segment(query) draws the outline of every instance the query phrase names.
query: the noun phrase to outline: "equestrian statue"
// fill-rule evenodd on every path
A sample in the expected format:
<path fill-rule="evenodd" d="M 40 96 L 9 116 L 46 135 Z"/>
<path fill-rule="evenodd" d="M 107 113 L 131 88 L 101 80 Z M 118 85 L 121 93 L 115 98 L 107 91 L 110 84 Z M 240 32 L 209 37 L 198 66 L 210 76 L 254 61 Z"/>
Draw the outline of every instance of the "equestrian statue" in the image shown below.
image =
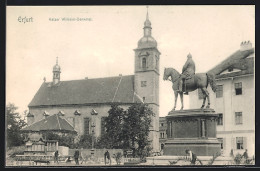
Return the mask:
<path fill-rule="evenodd" d="M 192 59 L 192 55 L 189 53 L 187 57 L 187 60 L 182 70 L 182 74 L 179 73 L 179 72 L 172 68 L 166 68 L 164 69 L 164 73 L 163 80 L 169 80 L 173 83 L 172 87 L 174 91 L 175 98 L 175 102 L 174 107 L 172 110 L 175 110 L 178 96 L 179 93 L 180 95 L 181 101 L 182 107 L 181 105 L 181 110 L 183 110 L 183 93 L 188 95 L 188 92 L 191 92 L 197 89 L 201 89 L 201 90 L 203 94 L 203 103 L 201 107 L 201 109 L 203 109 L 205 105 L 206 97 L 208 101 L 208 106 L 207 104 L 206 108 L 210 108 L 210 101 L 209 92 L 206 90 L 209 83 L 212 89 L 215 93 L 217 88 L 215 80 L 215 75 L 212 73 L 199 73 L 195 74 L 195 64 L 193 60 Z"/>

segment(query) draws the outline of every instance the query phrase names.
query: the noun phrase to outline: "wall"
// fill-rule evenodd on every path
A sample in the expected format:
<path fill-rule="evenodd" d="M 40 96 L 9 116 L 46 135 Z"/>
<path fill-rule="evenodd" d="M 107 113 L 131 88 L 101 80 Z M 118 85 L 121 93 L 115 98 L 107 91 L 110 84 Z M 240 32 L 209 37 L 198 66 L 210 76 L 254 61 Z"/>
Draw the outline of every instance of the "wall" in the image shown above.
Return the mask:
<path fill-rule="evenodd" d="M 30 108 L 30 113 L 34 114 L 35 122 L 40 121 L 38 120 L 44 119 L 43 113 L 46 111 L 51 115 L 58 113 L 59 111 L 63 111 L 65 114 L 64 118 L 70 122 L 73 127 L 75 124 L 75 129 L 78 133 L 79 135 L 83 135 L 84 133 L 84 118 L 86 117 L 90 118 L 90 124 L 92 123 L 91 120 L 91 113 L 92 109 L 93 109 L 98 112 L 98 114 L 95 121 L 96 125 L 95 130 L 96 128 L 96 136 L 100 136 L 101 134 L 101 119 L 102 117 L 106 117 L 108 116 L 108 112 L 111 108 L 111 106 L 109 105 L 95 105 L 91 106 L 82 106 L 60 107 L 56 107 L 34 108 Z M 156 115 L 157 116 L 153 117 L 152 122 L 153 127 L 151 127 L 151 131 L 149 135 L 149 139 L 152 140 L 152 145 L 155 151 L 159 151 L 159 117 L 158 115 L 159 111 L 159 107 L 155 105 L 149 105 L 155 113 Z M 81 115 L 79 116 L 75 116 L 74 113 L 76 110 L 80 111 Z M 129 105 L 120 105 L 124 110 L 128 109 Z M 71 121 L 71 118 L 74 118 L 74 125 Z M 91 127 L 89 128 L 90 132 L 91 132 Z"/>
<path fill-rule="evenodd" d="M 122 156 L 123 154 L 123 150 L 121 149 L 93 149 L 95 150 L 94 153 L 95 156 L 101 158 L 99 157 L 104 157 L 104 152 L 105 154 L 106 150 L 108 150 L 110 154 L 110 157 L 113 157 L 113 154 L 115 154 L 119 152 L 121 152 Z M 80 153 L 80 155 L 83 155 L 83 157 L 90 156 L 91 154 L 91 149 L 79 149 Z M 69 155 L 73 156 L 76 150 L 77 149 L 69 149 Z"/>
<path fill-rule="evenodd" d="M 91 119 L 91 113 L 92 109 L 93 109 L 98 112 L 98 115 L 96 117 L 96 136 L 100 136 L 101 132 L 101 119 L 102 117 L 106 117 L 108 116 L 108 112 L 111 108 L 111 106 L 109 105 L 95 105 L 91 106 L 81 106 L 61 107 L 55 107 L 35 108 L 29 108 L 30 111 L 33 115 L 34 113 L 35 121 L 36 122 L 44 118 L 43 113 L 45 111 L 46 111 L 51 115 L 58 113 L 59 111 L 63 111 L 65 114 L 64 118 L 69 121 L 71 117 L 75 119 L 75 130 L 80 134 L 78 135 L 83 135 L 84 133 L 84 118 L 87 117 Z M 76 110 L 80 111 L 81 115 L 75 117 L 74 113 Z M 126 109 L 130 106 L 128 105 L 121 105 L 122 108 Z M 70 122 L 72 125 L 73 127 L 73 123 L 70 121 Z M 91 120 L 90 123 L 91 125 Z"/>
<path fill-rule="evenodd" d="M 223 150 L 225 155 L 229 155 L 231 149 L 234 149 L 234 153 L 243 153 L 245 148 L 247 148 L 249 156 L 254 155 L 255 145 L 254 141 L 255 137 L 255 99 L 254 76 L 252 75 L 250 76 L 238 77 L 233 79 L 217 80 L 217 85 L 223 85 L 223 97 L 217 98 L 215 93 L 211 90 L 210 86 L 206 89 L 210 92 L 211 107 L 218 113 L 223 113 L 223 125 L 217 125 L 217 138 L 224 138 L 224 148 Z M 202 104 L 202 98 L 200 101 L 198 98 L 198 91 L 196 91 L 189 93 L 190 99 L 190 108 L 199 108 Z M 236 150 L 235 137 L 245 137 L 245 146 L 243 150 Z M 235 112 L 242 112 L 243 123 L 239 125 L 235 125 Z M 236 95 L 234 83 L 238 82 L 242 82 L 242 95 Z"/>

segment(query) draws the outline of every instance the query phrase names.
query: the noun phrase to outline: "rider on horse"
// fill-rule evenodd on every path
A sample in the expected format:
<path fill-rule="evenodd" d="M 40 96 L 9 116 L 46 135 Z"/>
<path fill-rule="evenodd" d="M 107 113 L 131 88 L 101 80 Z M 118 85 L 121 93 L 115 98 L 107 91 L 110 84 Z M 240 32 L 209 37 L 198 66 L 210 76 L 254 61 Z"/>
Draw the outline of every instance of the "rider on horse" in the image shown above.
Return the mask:
<path fill-rule="evenodd" d="M 184 87 L 183 86 L 185 82 L 185 79 L 189 79 L 193 77 L 195 73 L 195 64 L 193 60 L 192 59 L 192 55 L 189 53 L 187 57 L 187 60 L 183 67 L 182 72 L 182 73 L 179 79 L 180 79 L 179 84 L 179 91 L 182 92 L 187 90 L 182 88 Z M 188 94 L 188 92 L 183 93 L 186 94 Z"/>

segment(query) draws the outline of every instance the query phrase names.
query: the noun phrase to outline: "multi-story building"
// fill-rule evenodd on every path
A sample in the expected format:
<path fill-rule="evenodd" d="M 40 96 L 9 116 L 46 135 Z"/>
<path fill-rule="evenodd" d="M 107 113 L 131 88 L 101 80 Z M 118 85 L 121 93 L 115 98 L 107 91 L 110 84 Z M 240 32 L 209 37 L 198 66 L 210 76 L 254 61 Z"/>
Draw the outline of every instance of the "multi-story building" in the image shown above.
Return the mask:
<path fill-rule="evenodd" d="M 216 75 L 217 90 L 215 94 L 209 87 L 208 90 L 210 94 L 211 106 L 219 115 L 217 125 L 217 137 L 221 142 L 221 147 L 224 155 L 229 155 L 233 150 L 233 154 L 242 153 L 247 149 L 249 156 L 253 156 L 255 153 L 255 101 L 254 66 L 254 56 L 255 58 L 254 48 L 252 48 L 252 44 L 249 42 L 242 42 L 240 48 L 226 59 L 209 71 Z M 201 90 L 197 90 L 189 94 L 190 106 L 191 109 L 201 107 L 203 98 L 202 95 Z"/>
<path fill-rule="evenodd" d="M 167 129 L 167 125 L 166 118 L 164 117 L 159 117 L 159 135 L 160 133 L 159 138 L 160 146 L 160 150 L 163 150 L 164 145 L 167 139 L 167 135 L 166 133 Z"/>

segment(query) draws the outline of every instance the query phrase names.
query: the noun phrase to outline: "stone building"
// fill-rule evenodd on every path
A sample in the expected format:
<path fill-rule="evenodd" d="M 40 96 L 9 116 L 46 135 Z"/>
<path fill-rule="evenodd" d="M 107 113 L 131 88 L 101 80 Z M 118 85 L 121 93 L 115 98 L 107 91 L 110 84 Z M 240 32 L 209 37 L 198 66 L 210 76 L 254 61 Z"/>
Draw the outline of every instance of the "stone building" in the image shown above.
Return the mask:
<path fill-rule="evenodd" d="M 162 152 L 163 149 L 166 141 L 167 139 L 167 122 L 165 117 L 159 117 L 159 131 L 160 135 L 159 135 L 160 151 Z"/>
<path fill-rule="evenodd" d="M 64 113 L 64 118 L 72 125 L 79 135 L 87 134 L 91 134 L 91 125 L 95 125 L 95 132 L 96 136 L 100 136 L 104 131 L 104 118 L 108 116 L 108 111 L 111 107 L 111 103 L 118 103 L 122 108 L 127 109 L 132 104 L 136 102 L 141 103 L 145 102 L 154 110 L 155 115 L 152 119 L 152 125 L 150 129 L 150 138 L 152 141 L 152 145 L 154 152 L 159 150 L 159 69 L 160 53 L 157 48 L 157 43 L 151 34 L 152 27 L 147 13 L 146 19 L 144 23 L 144 35 L 138 42 L 138 47 L 134 49 L 135 55 L 135 71 L 134 75 L 121 76 L 121 75 L 113 77 L 89 79 L 62 81 L 61 78 L 61 67 L 59 66 L 57 61 L 55 66 L 53 68 L 53 82 L 43 82 L 41 86 L 28 106 L 29 107 L 30 115 L 28 115 L 28 124 L 30 125 L 42 119 L 46 110 L 50 116 L 60 112 Z"/>
<path fill-rule="evenodd" d="M 217 89 L 216 93 L 212 92 L 211 88 L 207 88 L 210 94 L 211 106 L 219 115 L 217 126 L 217 136 L 222 143 L 221 144 L 223 155 L 229 155 L 233 150 L 233 154 L 241 153 L 242 155 L 246 148 L 250 157 L 255 154 L 255 97 L 254 74 L 254 56 L 255 58 L 254 48 L 252 48 L 252 44 L 249 42 L 242 42 L 240 48 L 226 59 L 209 71 L 216 75 Z M 190 93 L 189 97 L 191 109 L 200 107 L 202 103 L 202 96 L 201 91 L 196 90 L 196 91 Z"/>

